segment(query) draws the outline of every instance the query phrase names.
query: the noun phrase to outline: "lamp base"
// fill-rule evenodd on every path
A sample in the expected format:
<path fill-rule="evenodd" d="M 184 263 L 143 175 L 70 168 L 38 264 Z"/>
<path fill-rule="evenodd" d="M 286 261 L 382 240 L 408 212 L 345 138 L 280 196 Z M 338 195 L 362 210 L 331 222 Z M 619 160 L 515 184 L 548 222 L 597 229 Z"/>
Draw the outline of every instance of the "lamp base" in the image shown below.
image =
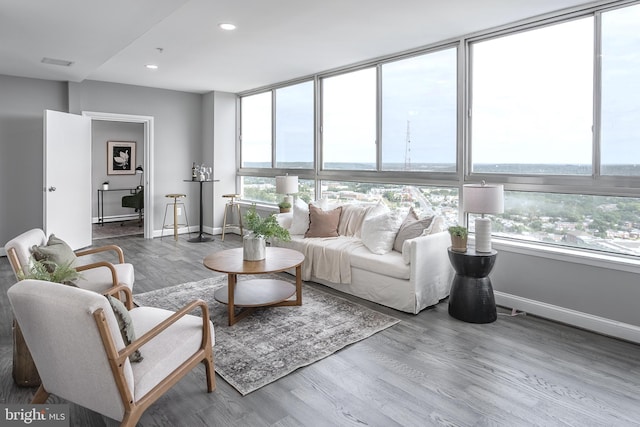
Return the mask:
<path fill-rule="evenodd" d="M 294 201 L 293 196 L 289 195 L 285 195 L 283 199 L 284 202 L 289 202 L 293 207 L 293 203 Z"/>
<path fill-rule="evenodd" d="M 487 218 L 475 218 L 475 248 L 476 252 L 487 253 L 492 251 L 491 236 L 491 220 Z"/>

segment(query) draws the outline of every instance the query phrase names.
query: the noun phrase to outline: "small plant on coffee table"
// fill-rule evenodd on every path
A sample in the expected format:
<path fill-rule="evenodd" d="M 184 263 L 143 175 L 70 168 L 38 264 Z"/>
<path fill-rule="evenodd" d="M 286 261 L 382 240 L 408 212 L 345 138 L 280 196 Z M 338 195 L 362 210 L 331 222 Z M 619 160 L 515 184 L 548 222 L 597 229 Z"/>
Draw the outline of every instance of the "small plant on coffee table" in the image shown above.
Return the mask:
<path fill-rule="evenodd" d="M 271 214 L 263 218 L 257 212 L 254 204 L 247 212 L 244 219 L 245 227 L 253 233 L 257 237 L 264 237 L 265 239 L 274 238 L 284 241 L 290 241 L 290 236 L 289 231 L 281 226 L 277 221 L 275 214 Z"/>

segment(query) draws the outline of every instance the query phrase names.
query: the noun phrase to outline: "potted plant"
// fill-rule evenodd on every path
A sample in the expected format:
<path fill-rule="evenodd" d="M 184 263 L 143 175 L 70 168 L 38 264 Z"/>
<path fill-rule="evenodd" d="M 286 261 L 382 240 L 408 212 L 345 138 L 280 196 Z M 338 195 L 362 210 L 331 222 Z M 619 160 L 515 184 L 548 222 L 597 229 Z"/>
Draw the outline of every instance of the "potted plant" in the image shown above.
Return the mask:
<path fill-rule="evenodd" d="M 283 201 L 278 204 L 278 205 L 280 209 L 280 213 L 285 213 L 290 212 L 292 206 L 290 202 L 286 201 Z"/>
<path fill-rule="evenodd" d="M 35 260 L 32 258 L 27 272 L 20 271 L 18 274 L 19 280 L 28 279 L 34 279 L 70 285 L 74 286 L 74 281 L 78 279 L 80 275 L 76 269 L 71 266 L 71 262 L 61 265 L 59 265 L 51 261 L 43 260 Z"/>
<path fill-rule="evenodd" d="M 109 181 L 105 181 L 104 183 L 103 181 L 102 188 L 104 190 L 108 190 L 109 188 Z"/>
<path fill-rule="evenodd" d="M 283 241 L 290 241 L 290 236 L 289 231 L 281 226 L 277 221 L 275 213 L 263 218 L 257 213 L 255 203 L 248 211 L 244 218 L 244 227 L 251 232 L 243 237 L 243 256 L 244 260 L 255 261 L 264 259 L 266 255 L 266 239 L 276 238 Z"/>
<path fill-rule="evenodd" d="M 451 250 L 459 252 L 467 252 L 467 247 L 468 231 L 466 227 L 457 225 L 448 228 L 449 233 L 451 237 L 451 241 L 452 245 Z"/>

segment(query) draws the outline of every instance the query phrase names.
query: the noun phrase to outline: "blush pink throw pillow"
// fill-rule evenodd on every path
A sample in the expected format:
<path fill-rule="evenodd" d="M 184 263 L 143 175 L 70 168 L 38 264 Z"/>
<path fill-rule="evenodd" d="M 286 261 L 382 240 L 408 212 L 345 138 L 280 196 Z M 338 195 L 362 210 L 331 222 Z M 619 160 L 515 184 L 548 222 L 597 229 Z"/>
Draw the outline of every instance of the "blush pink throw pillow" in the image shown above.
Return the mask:
<path fill-rule="evenodd" d="M 314 237 L 339 237 L 338 228 L 342 207 L 338 207 L 328 211 L 324 211 L 311 204 L 309 206 L 309 227 L 304 236 L 305 238 Z"/>

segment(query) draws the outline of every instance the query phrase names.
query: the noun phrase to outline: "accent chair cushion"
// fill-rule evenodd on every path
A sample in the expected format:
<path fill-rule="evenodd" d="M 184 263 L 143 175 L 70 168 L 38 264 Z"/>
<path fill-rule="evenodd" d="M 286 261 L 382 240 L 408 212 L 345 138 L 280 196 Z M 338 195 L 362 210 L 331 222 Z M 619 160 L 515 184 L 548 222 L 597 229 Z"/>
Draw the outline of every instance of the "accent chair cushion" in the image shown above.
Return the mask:
<path fill-rule="evenodd" d="M 108 294 L 107 297 L 115 315 L 122 338 L 126 346 L 127 346 L 136 339 L 133 323 L 129 312 L 123 303 L 119 300 Z M 139 350 L 137 350 L 128 357 L 131 362 L 139 362 L 143 360 L 143 358 Z"/>
<path fill-rule="evenodd" d="M 68 244 L 54 235 L 55 234 L 51 234 L 46 245 L 42 246 L 33 246 L 31 251 L 34 258 L 38 261 L 49 261 L 58 265 L 69 265 L 74 266 L 77 258 L 74 252 Z M 54 268 L 46 267 L 52 272 Z"/>
<path fill-rule="evenodd" d="M 305 238 L 318 237 L 339 237 L 338 228 L 342 207 L 338 207 L 331 210 L 325 211 L 311 204 L 309 206 L 309 227 L 304 236 Z"/>

